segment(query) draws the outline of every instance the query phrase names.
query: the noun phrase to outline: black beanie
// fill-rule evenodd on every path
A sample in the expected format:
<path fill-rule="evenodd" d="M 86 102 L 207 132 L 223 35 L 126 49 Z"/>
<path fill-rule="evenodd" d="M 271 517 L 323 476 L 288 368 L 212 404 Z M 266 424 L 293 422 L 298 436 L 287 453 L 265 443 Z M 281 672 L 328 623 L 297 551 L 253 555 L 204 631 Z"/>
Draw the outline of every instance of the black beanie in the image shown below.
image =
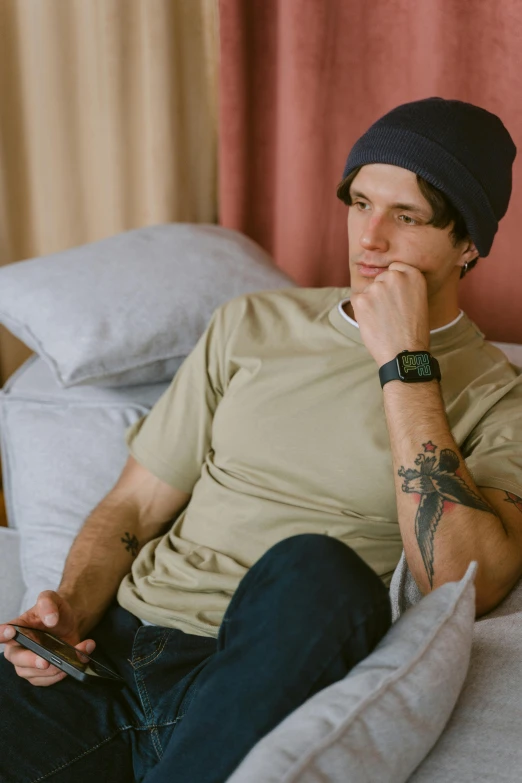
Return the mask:
<path fill-rule="evenodd" d="M 343 180 L 354 168 L 373 163 L 386 163 L 407 169 L 421 176 L 445 194 L 463 217 L 469 234 L 482 258 L 488 256 L 498 227 L 498 222 L 506 213 L 512 189 L 512 165 L 518 149 L 499 117 L 478 106 L 460 101 L 432 97 L 398 106 L 378 120 L 357 141 L 350 152 L 343 173 Z"/>

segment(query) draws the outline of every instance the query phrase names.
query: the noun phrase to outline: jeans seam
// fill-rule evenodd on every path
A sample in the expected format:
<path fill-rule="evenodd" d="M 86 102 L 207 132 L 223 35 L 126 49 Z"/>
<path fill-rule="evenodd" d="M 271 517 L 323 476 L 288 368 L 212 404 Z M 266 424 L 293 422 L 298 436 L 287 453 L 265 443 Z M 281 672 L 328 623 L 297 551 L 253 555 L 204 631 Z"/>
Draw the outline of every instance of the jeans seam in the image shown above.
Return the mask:
<path fill-rule="evenodd" d="M 147 728 L 149 729 L 152 742 L 158 759 L 161 760 L 163 755 L 163 751 L 159 737 L 159 732 L 156 724 L 154 721 L 154 713 L 151 705 L 146 686 L 142 681 L 139 673 L 136 673 L 135 677 L 138 690 L 147 720 Z"/>
<path fill-rule="evenodd" d="M 150 653 L 146 656 L 138 657 L 132 657 L 131 663 L 135 669 L 137 669 L 152 662 L 161 655 L 165 647 L 168 638 L 171 632 L 167 630 L 161 638 L 160 643 L 157 649 Z"/>
<path fill-rule="evenodd" d="M 111 741 L 121 733 L 122 731 L 132 729 L 133 725 L 131 725 L 121 727 L 114 733 L 82 753 L 67 762 L 45 774 L 33 780 L 32 783 L 38 783 L 66 768 L 88 754 L 96 750 L 106 743 Z"/>

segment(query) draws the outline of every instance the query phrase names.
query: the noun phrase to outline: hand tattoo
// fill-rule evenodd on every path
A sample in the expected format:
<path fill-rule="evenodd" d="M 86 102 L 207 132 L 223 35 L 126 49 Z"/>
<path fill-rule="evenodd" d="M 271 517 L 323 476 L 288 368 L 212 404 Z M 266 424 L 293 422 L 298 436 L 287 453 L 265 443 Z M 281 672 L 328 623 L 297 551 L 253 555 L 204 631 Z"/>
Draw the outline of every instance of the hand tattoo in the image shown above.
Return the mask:
<path fill-rule="evenodd" d="M 495 513 L 491 507 L 468 486 L 465 481 L 456 474 L 460 461 L 459 456 L 450 449 L 441 449 L 437 464 L 437 457 L 420 453 L 415 460 L 418 469 L 405 469 L 402 465 L 397 474 L 405 480 L 402 486 L 403 493 L 420 493 L 420 501 L 415 520 L 415 532 L 431 588 L 433 585 L 434 535 L 441 517 L 445 500 L 490 513 Z M 434 453 L 437 447 L 430 441 L 423 444 L 424 452 Z"/>
<path fill-rule="evenodd" d="M 134 558 L 138 553 L 139 546 L 139 542 L 135 535 L 131 537 L 129 532 L 126 532 L 124 537 L 121 538 L 121 540 L 125 545 L 126 550 L 130 552 Z"/>

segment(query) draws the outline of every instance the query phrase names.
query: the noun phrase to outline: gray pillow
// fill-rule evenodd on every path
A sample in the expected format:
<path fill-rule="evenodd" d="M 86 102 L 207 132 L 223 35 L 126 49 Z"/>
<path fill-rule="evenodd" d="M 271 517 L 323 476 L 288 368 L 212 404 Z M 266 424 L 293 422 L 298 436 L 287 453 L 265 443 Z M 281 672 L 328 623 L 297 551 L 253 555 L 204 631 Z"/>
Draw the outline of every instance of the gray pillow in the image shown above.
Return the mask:
<path fill-rule="evenodd" d="M 0 622 L 5 622 L 18 616 L 20 605 L 20 597 L 23 592 L 24 587 L 19 563 L 20 545 L 20 537 L 17 531 L 4 527 L 0 527 Z M 0 653 L 4 646 L 0 643 Z"/>
<path fill-rule="evenodd" d="M 229 779 L 228 783 L 388 783 L 405 782 L 434 745 L 446 725 L 463 685 L 469 664 L 475 613 L 475 591 L 474 582 L 477 564 L 473 562 L 460 582 L 446 584 L 426 596 L 395 623 L 373 652 L 350 672 L 348 676 L 319 692 L 292 713 L 254 747 Z"/>
<path fill-rule="evenodd" d="M 289 287 L 295 284 L 275 266 L 270 256 L 253 241 L 241 233 L 215 225 L 175 223 L 137 229 L 93 243 L 44 257 L 9 264 L 0 268 L 0 322 L 48 363 L 58 383 L 63 387 L 85 384 L 119 386 L 170 381 L 182 358 L 188 355 L 203 332 L 214 310 L 226 301 L 248 292 Z"/>
<path fill-rule="evenodd" d="M 409 569 L 403 550 L 398 564 L 393 574 L 390 586 L 389 592 L 392 610 L 392 621 L 395 622 L 407 609 L 416 604 L 422 599 L 422 595 Z"/>
<path fill-rule="evenodd" d="M 0 393 L 0 429 L 5 497 L 9 524 L 19 529 L 21 569 L 26 590 L 23 600 L 23 610 L 32 606 L 41 590 L 54 589 L 59 585 L 66 557 L 74 539 L 89 514 L 114 485 L 129 455 L 124 437 L 125 429 L 150 410 L 169 384 L 159 384 L 113 389 L 86 386 L 64 389 L 58 386 L 47 365 L 38 356 L 33 356 L 9 379 Z"/>

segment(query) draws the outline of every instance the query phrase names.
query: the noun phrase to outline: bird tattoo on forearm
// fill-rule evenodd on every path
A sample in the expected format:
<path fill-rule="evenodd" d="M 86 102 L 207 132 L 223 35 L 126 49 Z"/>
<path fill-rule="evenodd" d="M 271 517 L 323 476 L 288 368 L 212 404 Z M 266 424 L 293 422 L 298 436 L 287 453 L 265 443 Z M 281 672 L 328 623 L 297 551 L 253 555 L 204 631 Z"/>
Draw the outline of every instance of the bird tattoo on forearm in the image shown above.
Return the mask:
<path fill-rule="evenodd" d="M 415 519 L 415 533 L 431 587 L 433 587 L 434 565 L 434 536 L 443 512 L 444 502 L 448 501 L 490 513 L 495 514 L 494 510 L 477 494 L 465 482 L 456 472 L 460 463 L 460 457 L 450 449 L 441 449 L 438 459 L 435 453 L 438 447 L 430 441 L 423 443 L 424 453 L 419 453 L 415 461 L 416 469 L 400 467 L 398 474 L 403 480 L 402 491 L 408 493 L 419 493 L 420 500 Z"/>

